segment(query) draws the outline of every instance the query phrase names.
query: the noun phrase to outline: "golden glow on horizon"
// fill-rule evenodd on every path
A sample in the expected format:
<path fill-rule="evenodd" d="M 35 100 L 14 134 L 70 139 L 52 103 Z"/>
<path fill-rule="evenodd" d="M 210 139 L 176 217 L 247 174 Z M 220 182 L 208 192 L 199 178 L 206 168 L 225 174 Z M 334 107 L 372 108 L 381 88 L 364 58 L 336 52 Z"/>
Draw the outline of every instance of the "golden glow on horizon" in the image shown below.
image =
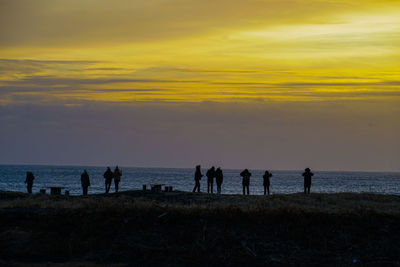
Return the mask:
<path fill-rule="evenodd" d="M 35 98 L 44 101 L 60 100 L 73 103 L 81 101 L 175 101 L 182 102 L 217 101 L 249 101 L 258 100 L 293 101 L 369 100 L 374 99 L 388 100 L 399 99 L 400 93 L 400 3 L 396 1 L 324 1 L 320 0 L 286 1 L 205 1 L 201 3 L 197 1 L 174 1 L 175 5 L 156 0 L 146 3 L 126 1 L 82 1 L 65 1 L 64 5 L 46 0 L 38 1 L 34 5 L 25 1 L 0 1 L 2 5 L 0 24 L 0 55 L 2 67 L 0 67 L 0 103 L 10 103 Z M 33 5 L 30 13 L 26 13 L 29 5 Z"/>

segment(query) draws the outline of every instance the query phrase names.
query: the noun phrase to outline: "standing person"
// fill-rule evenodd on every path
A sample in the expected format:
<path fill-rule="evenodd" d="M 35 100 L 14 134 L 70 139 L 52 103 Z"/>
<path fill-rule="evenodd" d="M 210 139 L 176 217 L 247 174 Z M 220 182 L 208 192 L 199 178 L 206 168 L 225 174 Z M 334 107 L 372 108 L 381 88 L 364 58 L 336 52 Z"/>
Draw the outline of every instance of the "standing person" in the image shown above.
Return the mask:
<path fill-rule="evenodd" d="M 200 171 L 201 166 L 197 164 L 195 173 L 194 178 L 195 182 L 195 186 L 193 190 L 193 192 L 197 192 L 196 191 L 200 193 L 200 181 L 203 176 L 201 173 L 201 169 Z"/>
<path fill-rule="evenodd" d="M 272 175 L 269 171 L 265 171 L 265 174 L 263 176 L 263 181 L 264 191 L 264 195 L 266 195 L 267 191 L 269 196 L 270 194 L 270 177 L 272 177 Z"/>
<path fill-rule="evenodd" d="M 217 187 L 217 193 L 220 194 L 221 194 L 221 188 L 223 181 L 223 173 L 220 167 L 219 166 L 216 170 L 215 174 Z"/>
<path fill-rule="evenodd" d="M 304 194 L 310 194 L 311 182 L 312 176 L 315 175 L 311 172 L 310 168 L 306 168 L 304 173 L 302 175 L 304 178 Z"/>
<path fill-rule="evenodd" d="M 114 171 L 114 178 L 115 188 L 115 192 L 118 192 L 119 187 L 119 183 L 121 179 L 122 173 L 118 167 L 117 165 Z"/>
<path fill-rule="evenodd" d="M 29 171 L 26 173 L 26 177 L 25 184 L 27 184 L 27 192 L 31 194 L 32 193 L 32 189 L 33 185 L 34 176 L 33 172 Z"/>
<path fill-rule="evenodd" d="M 90 185 L 90 181 L 89 176 L 86 170 L 84 170 L 84 171 L 81 175 L 81 183 L 84 197 L 85 196 L 88 194 L 88 188 Z"/>
<path fill-rule="evenodd" d="M 105 180 L 105 187 L 106 193 L 108 193 L 110 189 L 112 181 L 114 175 L 110 168 L 108 166 L 107 169 L 103 176 L 104 176 Z"/>
<path fill-rule="evenodd" d="M 247 170 L 249 169 L 246 169 L 240 173 L 240 177 L 241 176 L 243 177 L 242 181 L 243 191 L 243 195 L 245 195 L 245 190 L 246 192 L 245 188 L 246 190 L 247 188 L 247 195 L 249 195 L 249 189 L 250 179 L 251 173 Z"/>
<path fill-rule="evenodd" d="M 213 193 L 213 182 L 215 175 L 215 168 L 213 165 L 207 172 L 206 174 L 207 178 L 207 193 L 210 193 L 210 187 L 211 189 L 211 193 Z"/>

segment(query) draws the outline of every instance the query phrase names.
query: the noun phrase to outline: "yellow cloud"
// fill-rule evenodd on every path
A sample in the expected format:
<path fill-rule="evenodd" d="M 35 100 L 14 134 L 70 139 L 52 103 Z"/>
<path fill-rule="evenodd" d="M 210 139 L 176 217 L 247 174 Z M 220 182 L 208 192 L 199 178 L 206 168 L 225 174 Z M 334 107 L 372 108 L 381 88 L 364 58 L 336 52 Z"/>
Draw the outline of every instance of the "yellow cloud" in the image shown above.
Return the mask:
<path fill-rule="evenodd" d="M 43 101 L 58 99 L 78 101 L 162 101 L 195 102 L 212 100 L 221 102 L 266 100 L 283 101 L 380 100 L 399 100 L 400 62 L 400 4 L 396 1 L 339 1 L 327 0 L 277 1 L 221 0 L 189 1 L 185 0 L 117 1 L 26 1 L 18 0 L 10 1 L 0 0 L 0 65 L 0 91 L 2 103 L 16 101 L 23 96 L 37 97 Z"/>

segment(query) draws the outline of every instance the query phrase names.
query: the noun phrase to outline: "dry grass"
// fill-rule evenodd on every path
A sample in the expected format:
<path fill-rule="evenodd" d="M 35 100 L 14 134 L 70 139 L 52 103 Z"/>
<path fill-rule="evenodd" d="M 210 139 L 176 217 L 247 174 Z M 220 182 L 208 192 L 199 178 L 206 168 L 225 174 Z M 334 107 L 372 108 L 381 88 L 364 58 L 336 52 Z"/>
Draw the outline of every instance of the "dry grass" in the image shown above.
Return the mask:
<path fill-rule="evenodd" d="M 214 212 L 218 212 L 224 210 L 239 210 L 242 212 L 271 212 L 304 213 L 345 214 L 362 214 L 366 213 L 388 215 L 400 215 L 400 197 L 391 195 L 363 194 L 342 193 L 336 194 L 314 194 L 308 195 L 298 194 L 263 196 L 247 196 L 233 195 L 210 196 L 205 194 L 182 193 L 150 194 L 143 195 L 139 192 L 135 192 L 140 194 L 133 196 L 126 194 L 122 194 L 110 196 L 103 196 L 95 195 L 87 197 L 55 197 L 47 195 L 36 195 L 28 196 L 24 195 L 12 199 L 8 199 L 0 201 L 0 208 L 55 209 L 84 210 L 118 210 L 122 211 L 137 210 L 165 209 L 186 212 L 197 212 L 201 211 Z M 167 197 L 173 196 L 172 201 Z M 190 201 L 185 200 L 190 197 Z"/>
<path fill-rule="evenodd" d="M 319 266 L 323 265 L 342 266 L 352 265 L 353 259 L 365 266 L 400 264 L 400 248 L 397 243 L 400 238 L 400 197 L 370 194 L 330 194 L 253 196 L 212 195 L 178 192 L 154 194 L 134 191 L 107 195 L 94 195 L 87 197 L 59 197 L 6 193 L 0 191 L 0 265 L 8 266 L 13 263 L 31 266 L 32 264 L 55 263 L 59 266 L 96 266 L 109 265 L 152 266 L 156 265 L 179 266 L 202 266 L 206 265 L 235 266 L 243 265 L 262 266 Z"/>

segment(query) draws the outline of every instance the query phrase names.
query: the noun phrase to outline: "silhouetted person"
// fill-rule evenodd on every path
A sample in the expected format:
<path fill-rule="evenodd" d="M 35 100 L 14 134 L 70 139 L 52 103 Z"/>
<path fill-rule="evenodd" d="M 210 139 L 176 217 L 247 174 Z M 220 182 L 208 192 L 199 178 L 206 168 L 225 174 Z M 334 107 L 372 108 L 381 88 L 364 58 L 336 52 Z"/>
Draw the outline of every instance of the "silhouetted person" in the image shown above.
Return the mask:
<path fill-rule="evenodd" d="M 121 180 L 122 173 L 118 167 L 117 165 L 114 171 L 114 179 L 115 187 L 115 191 L 118 192 L 120 180 Z"/>
<path fill-rule="evenodd" d="M 269 171 L 265 171 L 265 174 L 263 176 L 263 181 L 264 191 L 264 195 L 266 195 L 267 191 L 269 196 L 270 194 L 270 177 L 272 177 L 272 175 Z"/>
<path fill-rule="evenodd" d="M 247 188 L 247 195 L 249 195 L 249 189 L 250 179 L 251 173 L 247 170 L 249 169 L 246 169 L 240 173 L 240 176 L 242 176 L 243 195 L 245 195 L 245 192 Z"/>
<path fill-rule="evenodd" d="M 221 188 L 223 181 L 223 173 L 220 167 L 218 167 L 215 172 L 215 175 L 217 187 L 217 193 L 220 194 L 221 194 Z"/>
<path fill-rule="evenodd" d="M 195 176 L 194 174 L 195 185 L 193 191 L 194 192 L 196 192 L 197 189 L 197 192 L 200 192 L 200 181 L 203 176 L 201 173 L 200 167 L 202 166 L 198 165 L 196 167 Z"/>
<path fill-rule="evenodd" d="M 32 189 L 33 185 L 34 176 L 33 172 L 28 171 L 26 174 L 26 177 L 25 184 L 27 184 L 27 192 L 31 194 L 32 193 Z"/>
<path fill-rule="evenodd" d="M 314 175 L 310 170 L 309 168 L 306 168 L 304 173 L 302 175 L 304 178 L 304 194 L 310 194 L 311 182 L 313 174 Z"/>
<path fill-rule="evenodd" d="M 104 176 L 105 180 L 105 185 L 106 193 L 108 193 L 110 189 L 112 181 L 114 175 L 113 173 L 109 167 L 107 167 L 107 169 L 103 176 Z"/>
<path fill-rule="evenodd" d="M 81 183 L 84 197 L 85 196 L 88 194 L 88 187 L 91 185 L 90 182 L 89 176 L 86 170 L 84 170 L 84 171 L 81 175 Z"/>
<path fill-rule="evenodd" d="M 212 194 L 213 192 L 213 182 L 215 175 L 215 168 L 213 165 L 207 172 L 206 174 L 207 178 L 207 193 L 210 193 L 210 190 Z"/>

